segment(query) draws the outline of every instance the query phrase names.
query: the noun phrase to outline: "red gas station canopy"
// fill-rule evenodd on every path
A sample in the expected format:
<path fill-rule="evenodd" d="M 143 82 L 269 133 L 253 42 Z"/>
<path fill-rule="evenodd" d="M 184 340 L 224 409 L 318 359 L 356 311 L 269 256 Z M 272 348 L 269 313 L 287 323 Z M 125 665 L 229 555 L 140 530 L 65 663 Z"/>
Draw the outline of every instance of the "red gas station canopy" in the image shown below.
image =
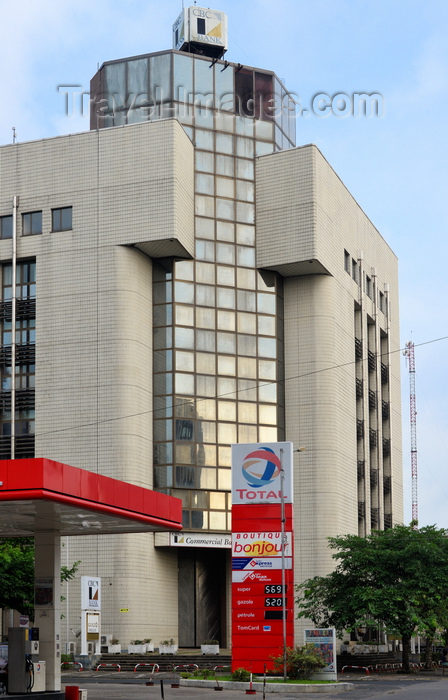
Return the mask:
<path fill-rule="evenodd" d="M 118 480 L 43 458 L 0 461 L 0 536 L 7 537 L 31 536 L 38 530 L 58 530 L 62 536 L 75 535 L 111 534 L 182 529 L 182 503 L 179 499 Z"/>

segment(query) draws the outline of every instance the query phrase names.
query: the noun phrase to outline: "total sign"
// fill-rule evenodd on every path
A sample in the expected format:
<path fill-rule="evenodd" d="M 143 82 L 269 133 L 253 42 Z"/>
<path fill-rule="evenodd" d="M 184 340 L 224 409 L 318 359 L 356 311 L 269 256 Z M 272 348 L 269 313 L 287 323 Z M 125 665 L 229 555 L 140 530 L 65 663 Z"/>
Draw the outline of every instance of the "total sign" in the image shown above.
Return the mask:
<path fill-rule="evenodd" d="M 285 503 L 293 503 L 293 467 L 292 442 L 281 442 L 279 443 L 239 444 L 232 445 L 232 501 L 233 505 L 246 504 L 280 504 L 282 488 L 281 477 L 283 471 L 283 494 Z"/>

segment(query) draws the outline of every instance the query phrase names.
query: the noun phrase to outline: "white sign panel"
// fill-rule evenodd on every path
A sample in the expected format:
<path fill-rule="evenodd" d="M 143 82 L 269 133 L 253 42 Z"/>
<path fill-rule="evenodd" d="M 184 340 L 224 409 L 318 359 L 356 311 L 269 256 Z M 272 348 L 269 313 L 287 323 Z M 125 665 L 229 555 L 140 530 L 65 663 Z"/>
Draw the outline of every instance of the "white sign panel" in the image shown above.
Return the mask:
<path fill-rule="evenodd" d="M 97 611 L 101 610 L 101 579 L 97 577 L 81 576 L 81 606 L 83 610 L 95 610 Z"/>
<path fill-rule="evenodd" d="M 215 534 L 209 533 L 183 533 L 170 533 L 170 546 L 187 547 L 223 548 L 231 548 L 231 539 L 230 535 Z"/>
<path fill-rule="evenodd" d="M 284 474 L 283 491 L 284 503 L 293 503 L 293 459 L 291 442 L 272 443 L 238 444 L 232 445 L 232 501 L 233 505 L 258 503 L 281 504 L 281 475 L 282 469 Z"/>

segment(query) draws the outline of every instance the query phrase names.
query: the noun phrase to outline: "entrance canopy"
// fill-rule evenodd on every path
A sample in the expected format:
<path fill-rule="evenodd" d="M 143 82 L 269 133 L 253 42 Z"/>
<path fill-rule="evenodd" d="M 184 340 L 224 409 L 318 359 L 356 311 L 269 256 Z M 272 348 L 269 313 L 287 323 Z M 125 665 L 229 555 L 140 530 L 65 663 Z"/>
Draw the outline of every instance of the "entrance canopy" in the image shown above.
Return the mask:
<path fill-rule="evenodd" d="M 59 531 L 61 536 L 76 535 L 109 534 L 173 530 L 182 530 L 182 500 L 164 494 L 47 459 L 0 460 L 0 537 L 18 537 L 31 536 L 38 531 Z"/>

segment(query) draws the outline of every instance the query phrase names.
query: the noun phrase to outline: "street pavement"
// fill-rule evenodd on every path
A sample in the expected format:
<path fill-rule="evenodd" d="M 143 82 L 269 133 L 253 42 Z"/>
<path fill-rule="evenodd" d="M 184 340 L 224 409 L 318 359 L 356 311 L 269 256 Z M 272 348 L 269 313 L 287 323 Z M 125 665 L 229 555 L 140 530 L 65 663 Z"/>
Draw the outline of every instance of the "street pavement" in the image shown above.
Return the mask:
<path fill-rule="evenodd" d="M 448 700 L 448 676 L 443 678 L 439 675 L 427 677 L 423 675 L 408 677 L 350 677 L 345 675 L 339 679 L 352 684 L 354 689 L 338 692 L 333 688 L 318 693 L 300 692 L 292 692 L 288 689 L 278 693 L 266 693 L 266 700 L 300 700 L 314 698 L 346 700 L 391 700 L 391 695 L 397 700 Z M 207 700 L 211 698 L 222 700 L 239 700 L 246 696 L 247 684 L 242 684 L 241 690 L 223 690 L 217 695 L 213 688 L 189 687 L 172 688 L 169 680 L 165 679 L 162 687 L 159 680 L 152 686 L 146 686 L 144 678 L 96 678 L 81 674 L 79 676 L 63 679 L 63 688 L 67 685 L 76 685 L 87 689 L 88 700 Z M 255 697 L 262 698 L 264 692 L 257 690 Z"/>

